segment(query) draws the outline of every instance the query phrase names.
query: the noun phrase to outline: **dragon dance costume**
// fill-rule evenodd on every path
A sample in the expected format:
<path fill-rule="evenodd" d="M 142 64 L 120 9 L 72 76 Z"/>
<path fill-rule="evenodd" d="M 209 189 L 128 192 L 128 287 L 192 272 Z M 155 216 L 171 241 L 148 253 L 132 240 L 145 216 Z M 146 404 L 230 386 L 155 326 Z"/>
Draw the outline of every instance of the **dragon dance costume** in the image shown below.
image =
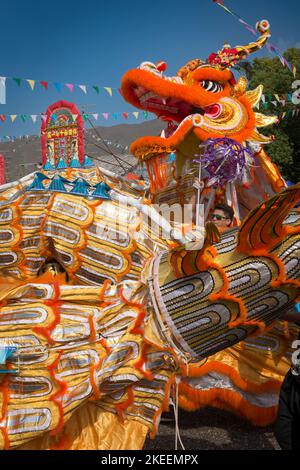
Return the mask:
<path fill-rule="evenodd" d="M 0 448 L 43 449 L 141 449 L 149 429 L 154 437 L 163 410 L 168 408 L 170 394 L 178 387 L 179 406 L 191 411 L 207 405 L 228 409 L 258 425 L 267 425 L 275 419 L 281 382 L 289 368 L 292 342 L 298 328 L 288 328 L 280 319 L 294 304 L 299 296 L 300 255 L 299 214 L 295 207 L 299 200 L 300 186 L 286 188 L 283 179 L 261 146 L 271 141 L 256 129 L 276 122 L 276 118 L 266 116 L 252 110 L 260 101 L 262 86 L 250 92 L 243 77 L 236 82 L 230 67 L 265 44 L 269 36 L 269 23 L 263 20 L 257 25 L 262 37 L 247 46 L 225 47 L 206 61 L 192 60 L 173 77 L 165 76 L 166 64 L 145 62 L 137 69 L 127 71 L 122 81 L 122 94 L 133 106 L 153 112 L 169 123 L 161 137 L 144 137 L 132 143 L 131 152 L 147 166 L 150 188 L 137 181 L 129 181 L 102 168 L 89 166 L 84 159 L 81 131 L 68 122 L 68 114 L 74 113 L 74 106 L 61 101 L 49 108 L 43 130 L 43 170 L 1 188 L 0 213 L 0 263 L 1 285 L 0 345 L 5 350 L 0 381 Z M 193 224 L 178 223 L 159 215 L 157 205 L 174 204 L 182 209 L 191 200 L 205 206 L 205 219 L 217 201 L 228 202 L 233 208 L 238 226 L 218 235 L 213 227 L 208 227 L 205 237 L 195 237 Z M 55 146 L 63 137 L 69 150 L 62 157 Z M 47 272 L 46 266 L 58 262 L 62 273 Z M 193 186 L 195 178 L 203 183 L 198 193 Z"/>

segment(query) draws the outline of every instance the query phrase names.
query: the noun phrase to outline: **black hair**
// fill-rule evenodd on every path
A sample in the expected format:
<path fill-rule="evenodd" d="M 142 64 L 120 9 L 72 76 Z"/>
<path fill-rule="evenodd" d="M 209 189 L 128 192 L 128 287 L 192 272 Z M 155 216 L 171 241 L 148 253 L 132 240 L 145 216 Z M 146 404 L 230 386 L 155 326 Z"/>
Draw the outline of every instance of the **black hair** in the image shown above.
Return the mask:
<path fill-rule="evenodd" d="M 234 212 L 232 208 L 228 205 L 223 203 L 219 203 L 213 208 L 215 209 L 222 210 L 225 214 L 232 222 L 234 217 Z"/>

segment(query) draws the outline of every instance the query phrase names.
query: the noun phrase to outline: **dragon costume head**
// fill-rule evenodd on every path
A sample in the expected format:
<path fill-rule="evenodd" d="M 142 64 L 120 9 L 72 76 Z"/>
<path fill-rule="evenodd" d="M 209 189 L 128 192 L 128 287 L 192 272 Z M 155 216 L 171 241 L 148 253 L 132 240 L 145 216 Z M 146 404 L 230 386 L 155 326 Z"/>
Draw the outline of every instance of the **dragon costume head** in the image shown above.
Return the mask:
<path fill-rule="evenodd" d="M 247 79 L 242 76 L 236 81 L 231 68 L 241 60 L 262 47 L 270 36 L 270 27 L 268 21 L 264 20 L 256 24 L 257 29 L 261 35 L 256 41 L 245 46 L 237 46 L 232 48 L 227 44 L 217 53 L 212 53 L 205 62 L 199 59 L 190 61 L 178 71 L 176 76 L 171 77 L 165 76 L 166 63 L 160 62 L 155 65 L 150 62 L 143 62 L 139 68 L 128 71 L 122 79 L 122 93 L 125 99 L 136 107 L 156 114 L 159 118 L 168 122 L 167 128 L 160 137 L 142 137 L 132 143 L 131 151 L 139 159 L 146 162 L 153 191 L 166 187 L 166 179 L 160 174 L 163 167 L 164 159 L 172 153 L 176 153 L 177 176 L 182 176 L 186 165 L 191 163 L 199 151 L 199 143 L 207 141 L 208 139 L 226 137 L 244 145 L 248 143 L 263 144 L 270 143 L 272 139 L 261 134 L 257 129 L 277 122 L 277 117 L 267 116 L 253 110 L 260 100 L 264 88 L 260 85 L 255 90 L 247 91 Z M 275 192 L 283 188 L 282 181 L 277 184 L 280 177 L 270 163 L 268 171 Z"/>

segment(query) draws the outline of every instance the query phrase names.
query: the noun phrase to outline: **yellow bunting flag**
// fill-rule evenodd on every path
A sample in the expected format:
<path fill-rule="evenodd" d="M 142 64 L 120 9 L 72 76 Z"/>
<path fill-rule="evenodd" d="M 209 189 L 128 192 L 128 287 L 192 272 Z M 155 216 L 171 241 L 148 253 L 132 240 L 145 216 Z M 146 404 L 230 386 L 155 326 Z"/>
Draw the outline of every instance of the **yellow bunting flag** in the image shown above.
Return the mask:
<path fill-rule="evenodd" d="M 10 116 L 12 123 L 14 122 L 17 117 L 17 115 L 10 115 Z"/>
<path fill-rule="evenodd" d="M 33 92 L 35 85 L 35 80 L 29 79 L 27 81 L 30 86 Z"/>
<path fill-rule="evenodd" d="M 139 113 L 140 112 L 133 112 L 133 116 L 137 119 L 138 119 Z"/>
<path fill-rule="evenodd" d="M 79 114 L 72 114 L 73 121 L 76 122 L 78 115 Z"/>
<path fill-rule="evenodd" d="M 108 87 L 104 87 L 104 88 L 111 97 L 112 95 L 112 88 Z"/>

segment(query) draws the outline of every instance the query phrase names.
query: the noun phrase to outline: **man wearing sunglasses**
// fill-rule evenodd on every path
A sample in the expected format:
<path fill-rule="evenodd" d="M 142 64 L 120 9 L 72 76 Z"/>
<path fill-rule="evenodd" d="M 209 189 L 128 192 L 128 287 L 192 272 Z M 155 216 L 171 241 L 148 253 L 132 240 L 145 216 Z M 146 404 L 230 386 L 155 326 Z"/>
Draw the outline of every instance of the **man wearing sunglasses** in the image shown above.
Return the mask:
<path fill-rule="evenodd" d="M 234 212 L 232 208 L 226 204 L 221 204 L 221 203 L 216 205 L 214 209 L 209 218 L 209 220 L 215 224 L 219 230 L 221 232 L 232 226 L 234 216 Z"/>

